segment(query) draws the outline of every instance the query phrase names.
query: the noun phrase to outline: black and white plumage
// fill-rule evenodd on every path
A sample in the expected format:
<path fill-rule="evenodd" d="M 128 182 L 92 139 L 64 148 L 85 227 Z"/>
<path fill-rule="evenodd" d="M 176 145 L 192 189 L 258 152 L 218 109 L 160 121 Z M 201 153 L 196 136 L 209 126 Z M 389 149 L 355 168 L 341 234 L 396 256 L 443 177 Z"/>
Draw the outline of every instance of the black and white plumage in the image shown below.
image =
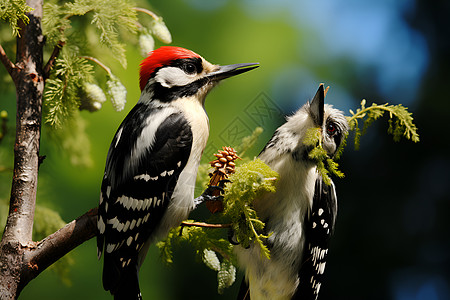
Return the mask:
<path fill-rule="evenodd" d="M 138 279 L 138 272 L 151 243 L 167 234 L 169 229 L 180 224 L 194 207 L 194 188 L 198 165 L 209 135 L 209 124 L 204 105 L 206 95 L 220 80 L 255 68 L 254 64 L 243 64 L 220 66 L 211 64 L 194 52 L 178 47 L 162 47 L 150 53 L 141 65 L 140 78 L 141 96 L 135 107 L 131 110 L 117 130 L 107 155 L 105 171 L 101 187 L 98 221 L 97 243 L 98 259 L 104 254 L 103 286 L 113 294 L 115 299 L 142 299 Z"/>
<path fill-rule="evenodd" d="M 334 184 L 326 185 L 317 171 L 315 162 L 307 156 L 311 148 L 302 143 L 308 128 L 321 127 L 322 145 L 330 157 L 334 155 L 348 129 L 348 124 L 342 112 L 324 103 L 325 91 L 321 84 L 311 103 L 307 103 L 293 115 L 287 118 L 287 122 L 278 128 L 273 136 L 259 156 L 267 164 L 281 175 L 276 185 L 276 192 L 264 195 L 253 202 L 259 217 L 266 223 L 265 231 L 271 235 L 266 242 L 271 252 L 271 258 L 267 259 L 260 255 L 259 246 L 253 245 L 248 249 L 236 247 L 239 262 L 245 271 L 245 278 L 238 299 L 264 300 L 291 299 L 317 299 L 322 282 L 328 250 L 329 239 L 333 231 L 337 210 L 337 202 Z"/>

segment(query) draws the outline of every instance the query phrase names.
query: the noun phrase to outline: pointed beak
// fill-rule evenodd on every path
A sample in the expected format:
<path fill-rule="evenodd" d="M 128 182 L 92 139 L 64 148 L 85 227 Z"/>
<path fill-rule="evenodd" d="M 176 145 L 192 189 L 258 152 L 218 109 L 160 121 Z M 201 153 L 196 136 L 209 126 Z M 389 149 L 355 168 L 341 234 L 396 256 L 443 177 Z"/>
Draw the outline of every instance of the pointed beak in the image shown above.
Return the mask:
<path fill-rule="evenodd" d="M 324 100 L 327 90 L 328 92 L 328 87 L 325 92 L 324 83 L 321 83 L 310 105 L 313 116 L 317 124 L 317 126 L 323 126 L 324 120 Z"/>
<path fill-rule="evenodd" d="M 215 71 L 208 74 L 207 77 L 211 79 L 211 80 L 218 81 L 249 71 L 259 67 L 259 63 L 242 63 L 240 64 L 236 64 L 221 66 L 216 70 Z"/>

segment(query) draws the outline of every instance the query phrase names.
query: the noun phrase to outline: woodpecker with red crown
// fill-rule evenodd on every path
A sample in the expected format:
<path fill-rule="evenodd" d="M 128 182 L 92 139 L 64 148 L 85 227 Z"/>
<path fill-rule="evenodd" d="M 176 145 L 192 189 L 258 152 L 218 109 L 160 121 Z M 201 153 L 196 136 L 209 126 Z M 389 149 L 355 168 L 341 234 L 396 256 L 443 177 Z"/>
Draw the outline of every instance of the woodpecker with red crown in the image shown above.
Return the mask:
<path fill-rule="evenodd" d="M 97 227 L 97 243 L 98 259 L 104 252 L 103 285 L 105 290 L 109 290 L 115 299 L 142 299 L 138 279 L 138 273 L 151 243 L 167 235 L 170 228 L 178 226 L 195 206 L 194 189 L 198 166 L 209 135 L 209 121 L 204 108 L 205 98 L 210 90 L 223 79 L 249 71 L 257 67 L 256 63 L 221 66 L 211 64 L 199 55 L 189 50 L 177 47 L 162 47 L 153 51 L 142 61 L 140 71 L 140 83 L 141 95 L 139 100 L 120 125 L 113 139 L 107 156 L 105 170 L 101 188 Z"/>

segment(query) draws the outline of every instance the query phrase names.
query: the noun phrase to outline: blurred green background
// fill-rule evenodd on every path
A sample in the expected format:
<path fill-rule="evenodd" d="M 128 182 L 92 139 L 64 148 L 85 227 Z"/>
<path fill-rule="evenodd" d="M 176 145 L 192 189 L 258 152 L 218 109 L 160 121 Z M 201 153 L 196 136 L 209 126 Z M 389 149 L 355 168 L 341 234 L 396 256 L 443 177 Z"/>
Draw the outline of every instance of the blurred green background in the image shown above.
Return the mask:
<path fill-rule="evenodd" d="M 369 102 L 403 104 L 412 111 L 422 140 L 418 145 L 406 140 L 396 143 L 387 135 L 387 122 L 378 121 L 362 139 L 361 149 L 357 152 L 348 146 L 340 163 L 347 177 L 336 181 L 339 203 L 339 216 L 326 270 L 326 281 L 322 286 L 320 299 L 366 299 L 427 300 L 450 299 L 450 267 L 449 210 L 450 176 L 449 141 L 445 131 L 449 116 L 450 48 L 450 5 L 449 1 L 399 0 L 362 1 L 230 0 L 184 0 L 162 1 L 155 0 L 145 5 L 163 17 L 172 34 L 173 44 L 194 50 L 211 62 L 221 64 L 260 62 L 260 69 L 225 81 L 208 96 L 206 106 L 210 119 L 211 133 L 205 160 L 209 160 L 212 152 L 225 145 L 234 145 L 257 126 L 262 126 L 265 130 L 250 156 L 257 155 L 286 115 L 290 114 L 312 97 L 321 81 L 331 86 L 326 101 L 348 113 L 348 109 L 356 109 L 363 97 Z M 117 114 L 108 103 L 97 113 L 82 112 L 90 142 L 82 147 L 91 152 L 91 167 L 73 166 L 59 146 L 53 144 L 47 130 L 43 130 L 41 154 L 48 156 L 40 169 L 38 203 L 58 211 L 67 223 L 96 205 L 107 151 L 116 128 L 139 98 L 138 65 L 142 58 L 136 46 L 127 47 L 128 67 L 126 71 L 108 57 L 104 58 L 128 89 L 126 109 Z M 176 250 L 174 264 L 168 267 L 160 261 L 157 247 L 152 247 L 140 273 L 140 285 L 145 299 L 235 299 L 242 274 L 238 275 L 237 283 L 223 295 L 217 295 L 216 273 L 196 261 L 190 247 Z M 69 272 L 70 284 L 63 283 L 54 272 L 47 270 L 25 288 L 20 299 L 112 299 L 101 287 L 101 262 L 97 261 L 94 238 L 74 250 L 72 256 L 75 262 Z M 0 67 L 0 109 L 9 112 L 8 134 L 0 144 L 0 166 L 7 169 L 0 172 L 0 198 L 9 199 L 14 135 L 15 92 L 5 70 Z M 9 28 L 1 23 L 2 40 Z"/>

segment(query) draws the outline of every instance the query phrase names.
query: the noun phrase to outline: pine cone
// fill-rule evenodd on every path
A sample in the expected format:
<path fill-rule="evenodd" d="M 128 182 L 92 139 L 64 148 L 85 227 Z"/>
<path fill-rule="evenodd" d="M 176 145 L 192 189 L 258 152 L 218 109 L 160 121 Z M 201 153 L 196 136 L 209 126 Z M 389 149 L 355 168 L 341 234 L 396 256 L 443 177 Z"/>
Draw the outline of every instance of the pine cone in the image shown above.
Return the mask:
<path fill-rule="evenodd" d="M 225 186 L 224 180 L 228 179 L 228 175 L 229 175 L 235 172 L 235 165 L 234 161 L 241 158 L 236 155 L 236 150 L 230 147 L 223 147 L 223 150 L 219 150 L 218 153 L 215 153 L 216 159 L 210 162 L 211 166 L 216 169 L 211 173 L 209 174 L 211 178 L 209 184 L 211 186 L 218 186 L 222 188 Z M 209 201 L 207 199 L 206 204 L 207 208 L 213 213 L 223 211 L 223 203 L 217 200 Z M 220 195 L 220 189 L 214 189 L 211 195 L 216 197 Z"/>

